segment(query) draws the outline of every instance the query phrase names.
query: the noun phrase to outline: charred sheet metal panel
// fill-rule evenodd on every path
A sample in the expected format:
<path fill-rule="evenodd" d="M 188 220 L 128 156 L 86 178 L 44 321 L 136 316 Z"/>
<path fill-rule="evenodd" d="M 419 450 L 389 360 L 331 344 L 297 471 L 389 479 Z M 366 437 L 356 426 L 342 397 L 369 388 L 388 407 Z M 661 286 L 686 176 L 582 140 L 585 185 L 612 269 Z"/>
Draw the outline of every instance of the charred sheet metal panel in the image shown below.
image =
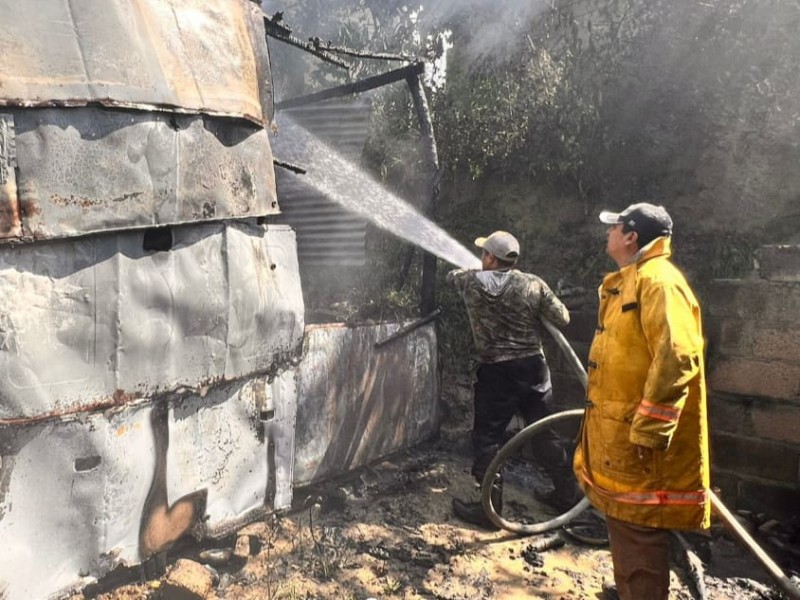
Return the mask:
<path fill-rule="evenodd" d="M 69 421 L 57 420 L 24 426 L 0 428 L 0 586 L 5 600 L 40 599 L 73 587 L 81 587 L 121 564 L 137 564 L 184 535 L 212 536 L 232 531 L 259 515 L 291 505 L 292 454 L 295 408 L 294 371 L 287 371 L 270 382 L 260 377 L 211 389 L 205 396 L 161 397 L 158 401 Z"/>
<path fill-rule="evenodd" d="M 228 385 L 182 402 L 171 410 L 169 419 L 170 443 L 167 453 L 167 496 L 174 499 L 185 497 L 200 490 L 206 490 L 206 507 L 203 528 L 211 536 L 225 535 L 263 514 L 265 506 L 274 511 L 291 506 L 294 434 L 296 403 L 295 372 L 287 371 L 269 383 L 263 377 Z"/>
<path fill-rule="evenodd" d="M 0 473 L 0 585 L 9 600 L 23 600 L 45 598 L 60 590 L 91 582 L 90 576 L 106 572 L 119 562 L 137 562 L 139 525 L 156 463 L 148 408 L 135 408 L 110 417 L 96 416 L 86 421 L 58 421 L 15 428 L 0 428 L 0 453 L 3 457 Z"/>
<path fill-rule="evenodd" d="M 0 237 L 12 241 L 20 237 L 37 240 L 75 236 L 94 232 L 267 215 L 278 212 L 272 157 L 267 131 L 241 121 L 194 115 L 114 111 L 94 108 L 10 110 L 3 121 L 14 125 L 6 139 L 14 140 L 14 166 L 6 186 L 0 185 Z"/>
<path fill-rule="evenodd" d="M 363 266 L 365 262 L 366 221 L 330 199 L 304 182 L 303 176 L 279 168 L 275 174 L 282 213 L 276 221 L 290 224 L 297 232 L 298 250 L 301 266 L 320 267 Z M 289 117 L 355 164 L 360 161 L 370 126 L 370 104 L 362 99 L 325 102 L 306 107 L 278 112 L 276 120 L 280 130 L 280 119 Z M 273 139 L 276 157 L 280 157 L 282 144 L 292 144 L 292 139 L 284 139 L 279 135 Z"/>
<path fill-rule="evenodd" d="M 401 323 L 352 327 L 322 325 L 307 327 L 304 354 L 299 373 L 294 483 L 300 485 L 317 482 L 367 464 L 391 453 L 410 446 L 432 435 L 438 429 L 438 404 L 439 390 L 435 326 L 431 325 L 415 330 L 408 335 L 378 349 L 374 349 L 374 344 L 397 330 Z"/>
<path fill-rule="evenodd" d="M 171 228 L 171 250 L 145 251 L 146 233 L 94 236 L 71 241 L 7 247 L 0 257 L 0 422 L 19 422 L 119 405 L 184 386 L 193 388 L 270 371 L 299 353 L 303 335 L 303 306 L 293 232 L 286 226 L 259 227 L 242 222 Z"/>
<path fill-rule="evenodd" d="M 17 199 L 17 190 L 15 169 L 16 165 L 16 138 L 13 114 L 0 114 L 0 240 L 21 235 L 21 224 L 19 206 Z"/>
<path fill-rule="evenodd" d="M 262 107 L 271 105 L 269 65 L 261 9 L 249 0 L 112 0 L 38 0 L 34 2 L 0 0 L 0 82 L 0 106 L 79 106 L 91 103 L 148 110 L 159 108 L 246 118 L 263 126 L 270 113 Z"/>

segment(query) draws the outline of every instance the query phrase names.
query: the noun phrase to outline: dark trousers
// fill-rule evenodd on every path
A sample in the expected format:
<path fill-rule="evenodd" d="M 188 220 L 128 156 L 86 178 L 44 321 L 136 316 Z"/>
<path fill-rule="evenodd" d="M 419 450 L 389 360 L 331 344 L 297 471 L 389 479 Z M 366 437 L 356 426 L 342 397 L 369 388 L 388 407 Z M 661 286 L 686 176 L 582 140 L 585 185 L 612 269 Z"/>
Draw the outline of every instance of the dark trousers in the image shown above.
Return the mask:
<path fill-rule="evenodd" d="M 478 482 L 482 482 L 485 472 L 495 455 L 506 439 L 506 430 L 512 418 L 521 413 L 526 425 L 530 424 L 550 414 L 549 404 L 552 397 L 552 388 L 548 366 L 543 356 L 538 355 L 496 363 L 484 363 L 479 366 L 474 391 L 474 422 L 472 436 L 474 459 L 472 471 Z M 557 489 L 572 489 L 574 482 L 568 457 L 559 437 L 551 428 L 534 437 L 532 448 L 536 458 L 549 474 Z"/>
<path fill-rule="evenodd" d="M 644 527 L 606 517 L 611 553 L 613 562 L 615 583 L 620 600 L 666 600 L 669 595 L 669 557 L 670 541 L 669 530 Z"/>

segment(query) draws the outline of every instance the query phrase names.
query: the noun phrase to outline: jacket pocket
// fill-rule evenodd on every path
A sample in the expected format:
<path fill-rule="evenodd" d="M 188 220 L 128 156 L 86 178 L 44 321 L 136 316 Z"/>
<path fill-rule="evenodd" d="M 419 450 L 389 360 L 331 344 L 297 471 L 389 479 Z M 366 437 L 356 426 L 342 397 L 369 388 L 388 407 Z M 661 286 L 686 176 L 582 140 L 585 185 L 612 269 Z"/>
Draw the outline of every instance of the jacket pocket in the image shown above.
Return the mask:
<path fill-rule="evenodd" d="M 637 446 L 629 441 L 633 411 L 629 406 L 616 403 L 608 403 L 602 417 L 602 442 L 603 448 L 600 463 L 600 469 L 610 478 L 628 482 L 637 481 L 645 481 L 655 479 L 658 475 L 657 457 L 652 449 Z"/>

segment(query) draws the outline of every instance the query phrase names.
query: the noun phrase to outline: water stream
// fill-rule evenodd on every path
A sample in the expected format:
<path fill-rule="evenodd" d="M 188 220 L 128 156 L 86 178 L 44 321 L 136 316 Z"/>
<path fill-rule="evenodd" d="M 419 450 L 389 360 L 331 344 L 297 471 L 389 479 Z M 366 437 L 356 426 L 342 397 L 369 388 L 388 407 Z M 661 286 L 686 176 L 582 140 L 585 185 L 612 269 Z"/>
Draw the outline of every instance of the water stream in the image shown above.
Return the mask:
<path fill-rule="evenodd" d="M 389 191 L 360 168 L 339 154 L 284 114 L 279 118 L 280 136 L 280 158 L 307 168 L 307 174 L 297 176 L 333 201 L 370 221 L 382 229 L 423 249 L 456 266 L 468 268 L 480 268 L 480 260 L 470 251 L 401 198 Z"/>

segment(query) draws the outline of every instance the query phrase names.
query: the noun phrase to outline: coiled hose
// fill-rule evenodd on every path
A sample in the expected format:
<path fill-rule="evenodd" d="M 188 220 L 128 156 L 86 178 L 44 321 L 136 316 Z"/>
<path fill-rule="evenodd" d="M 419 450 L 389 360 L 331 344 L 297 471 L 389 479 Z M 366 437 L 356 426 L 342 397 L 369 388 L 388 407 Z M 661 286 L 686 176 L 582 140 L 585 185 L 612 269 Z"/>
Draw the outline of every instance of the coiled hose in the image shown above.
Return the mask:
<path fill-rule="evenodd" d="M 491 487 L 496 475 L 508 459 L 535 435 L 556 422 L 583 415 L 584 409 L 573 409 L 554 414 L 529 425 L 514 436 L 500 449 L 487 469 L 482 484 L 482 505 L 487 516 L 495 525 L 512 532 L 524 535 L 540 534 L 565 525 L 585 510 L 589 505 L 588 499 L 584 497 L 576 505 L 566 512 L 550 520 L 534 524 L 515 523 L 507 520 L 498 515 L 491 502 Z M 707 490 L 713 509 L 722 521 L 753 554 L 764 567 L 782 592 L 791 600 L 800 600 L 800 590 L 744 528 L 716 494 L 710 489 Z M 543 324 L 564 354 L 571 368 L 586 390 L 588 377 L 580 361 L 569 343 L 559 329 L 545 319 L 541 319 Z"/>

